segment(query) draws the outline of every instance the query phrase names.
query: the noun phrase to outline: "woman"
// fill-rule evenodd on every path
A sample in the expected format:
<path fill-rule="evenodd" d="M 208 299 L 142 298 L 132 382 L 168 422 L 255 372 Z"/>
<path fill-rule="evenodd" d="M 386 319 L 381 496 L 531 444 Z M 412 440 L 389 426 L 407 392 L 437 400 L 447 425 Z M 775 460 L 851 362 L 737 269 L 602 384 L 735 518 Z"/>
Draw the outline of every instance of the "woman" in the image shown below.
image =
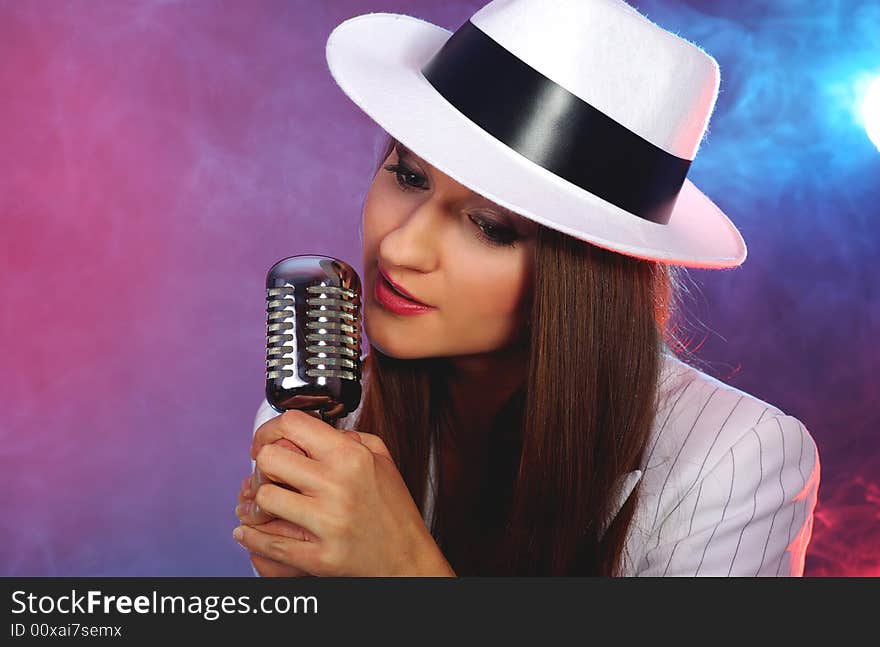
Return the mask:
<path fill-rule="evenodd" d="M 340 87 L 392 136 L 387 143 L 364 204 L 364 323 L 371 347 L 364 361 L 364 395 L 359 409 L 333 427 L 296 410 L 279 416 L 264 402 L 257 415 L 251 456 L 267 476 L 296 488 L 296 492 L 268 483 L 254 491 L 246 477 L 239 498 L 240 538 L 259 575 L 801 575 L 818 490 L 819 462 L 815 444 L 801 422 L 776 407 L 712 378 L 677 358 L 670 348 L 680 349 L 672 322 L 683 267 L 732 268 L 745 261 L 745 244 L 733 224 L 685 178 L 708 123 L 718 90 L 718 65 L 705 52 L 655 25 L 620 0 L 545 3 L 523 0 L 488 3 L 454 34 L 411 17 L 369 13 L 340 24 L 327 41 L 328 64 Z"/>

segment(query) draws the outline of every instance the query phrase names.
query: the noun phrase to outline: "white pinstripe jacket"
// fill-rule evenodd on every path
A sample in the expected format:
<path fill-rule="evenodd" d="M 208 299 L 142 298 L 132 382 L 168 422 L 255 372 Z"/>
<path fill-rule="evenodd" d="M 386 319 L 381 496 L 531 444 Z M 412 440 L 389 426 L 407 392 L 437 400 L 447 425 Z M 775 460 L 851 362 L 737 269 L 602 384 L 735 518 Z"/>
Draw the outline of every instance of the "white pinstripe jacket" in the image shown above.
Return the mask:
<path fill-rule="evenodd" d="M 662 398 L 641 469 L 620 477 L 615 515 L 640 483 L 636 511 L 626 539 L 622 571 L 625 576 L 801 576 L 812 527 L 820 477 L 819 455 L 814 440 L 801 422 L 776 407 L 724 383 L 669 355 L 665 356 L 660 388 Z M 425 523 L 429 528 L 433 512 L 437 462 L 432 448 L 425 507 Z M 277 413 L 263 400 L 255 417 L 254 430 Z M 356 428 L 360 407 L 340 421 L 339 428 Z"/>

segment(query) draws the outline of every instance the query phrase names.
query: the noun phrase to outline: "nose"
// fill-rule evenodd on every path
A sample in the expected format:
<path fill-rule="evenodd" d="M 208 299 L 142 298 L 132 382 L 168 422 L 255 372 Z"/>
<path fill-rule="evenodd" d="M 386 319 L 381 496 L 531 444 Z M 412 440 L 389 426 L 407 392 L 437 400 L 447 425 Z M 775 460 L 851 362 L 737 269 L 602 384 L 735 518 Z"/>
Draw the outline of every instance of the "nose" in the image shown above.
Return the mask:
<path fill-rule="evenodd" d="M 406 267 L 421 272 L 430 272 L 436 267 L 439 257 L 439 247 L 442 236 L 442 211 L 431 201 L 426 201 L 413 210 L 398 226 L 384 236 L 379 246 L 379 257 L 388 266 Z"/>

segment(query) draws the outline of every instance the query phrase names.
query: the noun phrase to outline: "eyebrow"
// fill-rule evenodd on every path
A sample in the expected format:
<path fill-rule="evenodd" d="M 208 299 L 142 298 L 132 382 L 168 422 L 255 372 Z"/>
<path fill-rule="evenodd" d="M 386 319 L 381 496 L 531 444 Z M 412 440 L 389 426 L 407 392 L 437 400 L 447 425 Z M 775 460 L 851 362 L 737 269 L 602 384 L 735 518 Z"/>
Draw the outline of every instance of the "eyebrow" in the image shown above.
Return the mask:
<path fill-rule="evenodd" d="M 519 223 L 525 226 L 532 224 L 531 220 L 524 217 L 474 192 L 475 194 L 489 202 L 490 206 L 501 215 L 507 216 L 513 223 Z M 408 159 L 418 162 L 423 165 L 428 165 L 425 161 L 399 141 L 396 141 L 394 146 L 399 158 Z"/>

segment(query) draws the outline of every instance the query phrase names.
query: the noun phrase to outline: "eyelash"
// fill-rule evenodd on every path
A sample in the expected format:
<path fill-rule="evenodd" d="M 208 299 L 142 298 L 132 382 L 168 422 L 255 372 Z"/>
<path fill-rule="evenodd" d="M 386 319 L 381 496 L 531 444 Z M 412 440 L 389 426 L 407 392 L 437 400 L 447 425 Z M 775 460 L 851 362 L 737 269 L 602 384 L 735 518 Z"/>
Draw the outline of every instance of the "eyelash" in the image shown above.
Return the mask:
<path fill-rule="evenodd" d="M 484 220 L 478 221 L 471 218 L 472 222 L 477 226 L 480 238 L 489 245 L 495 247 L 514 247 L 517 236 L 516 232 L 509 228 L 496 226 Z M 405 175 L 417 178 L 422 183 L 426 179 L 402 163 L 383 166 L 385 171 L 393 174 L 398 185 L 402 191 L 413 191 L 424 190 L 428 187 L 413 184 L 402 179 Z"/>

